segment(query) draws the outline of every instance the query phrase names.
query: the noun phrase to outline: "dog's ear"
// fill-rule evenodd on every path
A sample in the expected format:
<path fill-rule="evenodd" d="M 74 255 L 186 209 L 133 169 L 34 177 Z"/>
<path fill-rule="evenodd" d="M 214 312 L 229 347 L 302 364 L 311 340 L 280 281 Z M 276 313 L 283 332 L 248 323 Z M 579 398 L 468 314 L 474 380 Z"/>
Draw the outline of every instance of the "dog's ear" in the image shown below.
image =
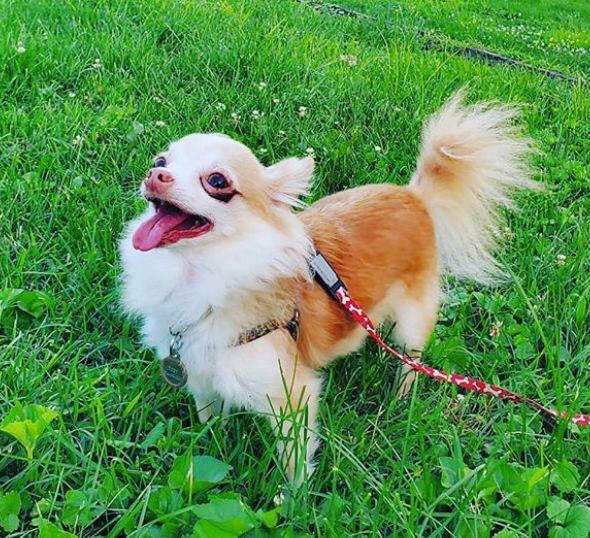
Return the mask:
<path fill-rule="evenodd" d="M 299 199 L 299 198 L 308 194 L 311 179 L 314 169 L 314 161 L 312 157 L 300 158 L 292 157 L 279 162 L 271 166 L 266 169 L 270 190 L 270 195 L 273 200 L 279 203 L 294 207 L 302 207 L 306 204 Z"/>

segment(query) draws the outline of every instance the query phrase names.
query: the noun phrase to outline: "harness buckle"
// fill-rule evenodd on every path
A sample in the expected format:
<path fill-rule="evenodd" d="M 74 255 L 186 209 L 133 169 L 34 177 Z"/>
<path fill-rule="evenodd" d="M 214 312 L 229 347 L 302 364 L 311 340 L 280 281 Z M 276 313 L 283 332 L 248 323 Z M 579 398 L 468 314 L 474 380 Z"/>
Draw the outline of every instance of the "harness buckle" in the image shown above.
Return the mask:
<path fill-rule="evenodd" d="M 313 271 L 315 280 L 317 281 L 332 298 L 336 298 L 336 291 L 341 288 L 347 289 L 335 270 L 325 257 L 317 250 L 315 254 L 310 261 L 310 266 Z"/>

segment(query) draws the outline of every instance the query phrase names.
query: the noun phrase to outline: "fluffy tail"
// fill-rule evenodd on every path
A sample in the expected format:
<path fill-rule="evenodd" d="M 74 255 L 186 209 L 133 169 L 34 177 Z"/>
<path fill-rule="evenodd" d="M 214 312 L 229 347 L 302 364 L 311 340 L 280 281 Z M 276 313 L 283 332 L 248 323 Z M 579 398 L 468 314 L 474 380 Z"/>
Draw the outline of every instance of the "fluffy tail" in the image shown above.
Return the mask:
<path fill-rule="evenodd" d="M 532 151 L 530 141 L 519 136 L 512 120 L 518 114 L 512 108 L 488 104 L 464 105 L 461 90 L 451 98 L 438 113 L 429 120 L 423 131 L 421 150 L 416 169 L 409 186 L 425 203 L 434 222 L 442 270 L 462 278 L 468 278 L 487 284 L 493 283 L 504 275 L 493 255 L 497 246 L 501 221 L 501 206 L 515 207 L 510 196 L 515 189 L 540 189 L 541 184 L 530 180 L 529 157 Z"/>

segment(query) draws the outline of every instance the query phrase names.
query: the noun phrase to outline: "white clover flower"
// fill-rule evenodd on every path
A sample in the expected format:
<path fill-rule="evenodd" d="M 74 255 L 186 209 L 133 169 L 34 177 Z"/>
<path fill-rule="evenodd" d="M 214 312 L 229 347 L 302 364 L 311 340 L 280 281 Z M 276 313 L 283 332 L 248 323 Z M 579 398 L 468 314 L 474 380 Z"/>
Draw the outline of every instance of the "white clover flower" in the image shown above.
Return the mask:
<path fill-rule="evenodd" d="M 226 109 L 226 105 L 224 103 L 220 102 L 219 102 L 214 106 L 220 111 L 225 111 Z"/>
<path fill-rule="evenodd" d="M 26 52 L 26 48 L 21 44 L 19 44 L 17 48 L 17 52 L 18 54 L 22 54 Z"/>
<path fill-rule="evenodd" d="M 298 109 L 298 114 L 300 117 L 304 117 L 307 113 L 308 108 L 304 106 L 300 106 Z"/>
<path fill-rule="evenodd" d="M 76 96 L 75 92 L 69 92 L 68 95 L 68 97 L 72 98 L 76 97 Z"/>
<path fill-rule="evenodd" d="M 315 151 L 313 147 L 309 147 L 305 150 L 307 154 L 307 155 L 312 156 L 315 154 Z"/>
<path fill-rule="evenodd" d="M 234 122 L 234 123 L 238 123 L 240 121 L 241 117 L 237 112 L 232 112 L 231 115 L 231 117 Z"/>
<path fill-rule="evenodd" d="M 379 153 L 383 151 L 382 150 L 381 146 L 377 145 L 375 145 L 374 148 L 375 152 Z"/>
<path fill-rule="evenodd" d="M 286 136 L 286 132 L 282 130 L 279 130 L 278 133 L 281 136 Z"/>
<path fill-rule="evenodd" d="M 558 254 L 556 258 L 557 265 L 562 266 L 564 265 L 566 260 L 566 256 L 562 254 Z"/>
<path fill-rule="evenodd" d="M 260 154 L 265 154 L 269 151 L 265 148 L 259 148 L 259 150 L 258 150 Z"/>
<path fill-rule="evenodd" d="M 273 498 L 273 504 L 276 506 L 281 506 L 284 502 L 285 499 L 283 491 L 278 494 L 274 496 L 276 497 Z"/>
<path fill-rule="evenodd" d="M 167 124 L 164 121 L 160 120 L 156 120 L 154 123 L 155 126 L 158 127 L 163 127 Z"/>
<path fill-rule="evenodd" d="M 358 61 L 356 56 L 347 54 L 344 54 L 340 55 L 340 60 L 346 63 L 351 67 L 357 65 L 357 61 Z"/>
<path fill-rule="evenodd" d="M 258 89 L 261 91 L 263 91 L 267 86 L 266 82 L 262 81 L 258 83 Z"/>
<path fill-rule="evenodd" d="M 273 104 L 278 104 L 280 103 L 280 99 L 278 98 L 273 98 L 272 100 Z"/>
<path fill-rule="evenodd" d="M 260 119 L 264 114 L 264 113 L 257 110 L 253 110 L 252 113 L 252 118 L 256 120 Z"/>
<path fill-rule="evenodd" d="M 80 146 L 83 142 L 83 138 L 81 135 L 77 135 L 73 140 L 72 142 L 72 146 L 77 147 L 75 146 Z"/>
<path fill-rule="evenodd" d="M 495 321 L 490 330 L 489 335 L 492 338 L 496 338 L 500 335 L 501 329 L 503 322 L 499 321 Z"/>

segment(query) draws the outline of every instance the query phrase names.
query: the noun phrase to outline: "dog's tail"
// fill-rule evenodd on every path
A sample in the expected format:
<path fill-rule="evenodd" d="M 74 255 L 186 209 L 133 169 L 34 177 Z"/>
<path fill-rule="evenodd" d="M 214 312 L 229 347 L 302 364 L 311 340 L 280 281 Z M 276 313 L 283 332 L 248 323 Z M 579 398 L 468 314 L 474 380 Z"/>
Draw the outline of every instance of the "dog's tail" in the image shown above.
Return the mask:
<path fill-rule="evenodd" d="M 431 118 L 424 128 L 417 168 L 408 187 L 418 194 L 426 205 L 434 223 L 442 271 L 488 284 L 498 280 L 503 275 L 493 254 L 497 246 L 501 222 L 501 206 L 513 207 L 511 195 L 515 189 L 540 188 L 541 184 L 530 180 L 529 156 L 532 150 L 530 141 L 519 136 L 512 122 L 516 114 L 514 109 L 489 104 L 465 105 L 462 90 L 451 98 L 438 113 Z"/>

